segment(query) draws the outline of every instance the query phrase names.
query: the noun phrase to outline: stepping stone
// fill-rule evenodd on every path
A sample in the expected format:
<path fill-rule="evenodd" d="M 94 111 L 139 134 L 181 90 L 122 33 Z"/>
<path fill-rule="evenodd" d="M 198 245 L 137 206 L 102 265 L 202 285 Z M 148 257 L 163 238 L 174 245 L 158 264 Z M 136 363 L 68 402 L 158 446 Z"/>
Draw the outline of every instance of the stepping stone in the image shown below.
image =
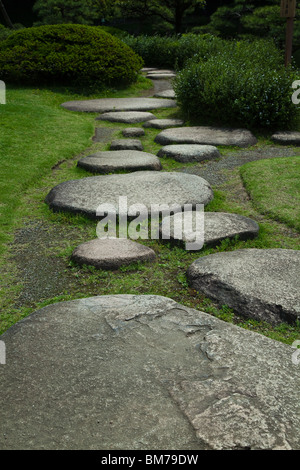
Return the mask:
<path fill-rule="evenodd" d="M 183 227 L 184 215 L 180 213 L 164 218 L 160 228 L 160 232 L 163 239 L 172 240 L 179 240 L 185 243 L 195 243 L 195 241 L 202 240 L 205 245 L 214 245 L 227 238 L 233 238 L 237 236 L 242 240 L 255 238 L 259 232 L 259 227 L 257 223 L 251 219 L 237 214 L 217 212 L 206 212 L 203 214 L 204 218 L 204 226 L 199 227 L 201 231 L 197 234 L 196 230 L 196 214 L 194 211 L 191 227 Z M 190 223 L 187 219 L 186 224 Z"/>
<path fill-rule="evenodd" d="M 159 70 L 157 68 L 145 67 L 141 69 L 141 72 L 147 72 Z"/>
<path fill-rule="evenodd" d="M 148 73 L 149 75 L 156 74 L 174 74 L 176 73 L 172 70 L 168 69 L 152 69 L 154 70 L 149 70 Z"/>
<path fill-rule="evenodd" d="M 175 99 L 175 91 L 173 89 L 169 89 L 167 90 L 161 91 L 155 94 L 154 97 L 160 98 L 164 98 Z"/>
<path fill-rule="evenodd" d="M 140 137 L 145 135 L 145 131 L 141 128 L 137 127 L 136 128 L 132 127 L 124 129 L 123 129 L 122 133 L 124 137 Z"/>
<path fill-rule="evenodd" d="M 178 106 L 174 100 L 170 100 L 154 98 L 104 98 L 100 99 L 80 100 L 65 102 L 61 106 L 71 111 L 90 112 L 98 112 L 102 113 L 112 111 L 116 112 L 119 111 L 145 111 L 163 108 L 172 108 Z"/>
<path fill-rule="evenodd" d="M 194 162 L 199 162 L 204 160 L 208 160 L 221 157 L 219 150 L 215 147 L 210 145 L 184 144 L 183 144 L 181 145 L 169 145 L 162 147 L 159 151 L 157 155 L 160 157 L 167 157 L 175 159 L 175 160 L 183 163 Z"/>
<path fill-rule="evenodd" d="M 146 76 L 146 78 L 148 78 L 152 80 L 171 79 L 177 76 L 175 75 L 177 74 L 172 73 L 148 73 Z"/>
<path fill-rule="evenodd" d="M 144 124 L 143 123 L 143 127 L 148 128 L 165 129 L 165 128 L 182 126 L 184 123 L 184 121 L 177 119 L 153 119 L 155 120 L 150 120 Z"/>
<path fill-rule="evenodd" d="M 198 291 L 216 301 L 221 305 L 229 305 L 237 314 L 260 321 L 265 321 L 275 325 L 283 322 L 294 323 L 300 316 L 300 251 L 284 249 L 242 249 L 231 252 L 222 252 L 200 258 L 193 263 L 188 270 L 188 276 L 191 286 Z"/>
<path fill-rule="evenodd" d="M 278 144 L 287 145 L 292 145 L 299 146 L 300 144 L 300 132 L 292 131 L 287 131 L 283 132 L 277 132 L 271 136 L 271 140 L 276 143 Z"/>
<path fill-rule="evenodd" d="M 242 129 L 229 129 L 213 127 L 202 126 L 198 127 L 185 127 L 165 130 L 156 136 L 155 141 L 156 142 L 162 145 L 177 144 L 202 144 L 218 146 L 219 145 L 226 145 L 242 147 L 248 147 L 256 144 L 257 140 L 250 131 Z"/>
<path fill-rule="evenodd" d="M 141 244 L 128 239 L 117 238 L 113 239 L 108 238 L 104 239 L 96 239 L 82 244 L 74 250 L 71 256 L 72 260 L 81 265 L 90 265 L 99 269 L 112 270 L 117 269 L 122 266 L 128 265 L 135 262 L 153 261 L 155 258 L 155 252 L 151 249 Z"/>
<path fill-rule="evenodd" d="M 159 158 L 149 153 L 133 150 L 120 150 L 118 151 L 110 151 L 96 152 L 96 153 L 83 158 L 78 161 L 77 165 L 91 172 L 104 173 L 109 173 L 122 170 L 132 171 L 143 170 L 154 170 L 159 171 L 162 167 Z"/>
<path fill-rule="evenodd" d="M 101 114 L 98 118 L 97 116 L 96 120 L 101 120 L 113 122 L 132 123 L 137 123 L 155 119 L 155 115 L 149 112 L 129 111 L 125 112 L 108 112 Z"/>
<path fill-rule="evenodd" d="M 201 450 L 300 450 L 300 420 L 299 397 L 300 367 L 292 363 L 292 354 L 296 351 L 292 347 L 220 320 L 210 315 L 180 304 L 169 298 L 152 295 L 105 295 L 52 304 L 33 313 L 6 331 L 0 338 L 6 347 L 6 365 L 0 365 L 0 397 L 9 397 L 9 406 L 2 406 L 0 412 L 1 426 L 0 445 L 2 450 L 58 450 L 133 449 L 138 450 L 185 449 L 193 452 Z"/>
<path fill-rule="evenodd" d="M 84 214 L 95 219 L 97 209 L 100 204 L 113 204 L 118 215 L 119 211 L 119 196 L 126 196 L 128 207 L 137 204 L 144 204 L 150 213 L 152 204 L 165 204 L 169 205 L 176 204 L 183 208 L 185 204 L 208 204 L 213 198 L 213 192 L 207 181 L 198 176 L 176 172 L 146 171 L 140 171 L 127 174 L 109 175 L 88 177 L 64 182 L 53 188 L 46 197 L 46 203 L 55 211 L 64 211 Z"/>
<path fill-rule="evenodd" d="M 141 151 L 144 149 L 140 140 L 130 139 L 118 139 L 112 141 L 110 147 L 111 150 L 134 150 Z"/>

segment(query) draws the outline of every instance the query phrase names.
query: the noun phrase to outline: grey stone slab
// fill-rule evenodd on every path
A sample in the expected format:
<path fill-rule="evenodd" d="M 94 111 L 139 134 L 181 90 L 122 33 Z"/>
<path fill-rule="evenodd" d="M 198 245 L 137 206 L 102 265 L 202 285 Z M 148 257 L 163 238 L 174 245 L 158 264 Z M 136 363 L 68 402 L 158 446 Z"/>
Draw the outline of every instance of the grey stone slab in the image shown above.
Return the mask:
<path fill-rule="evenodd" d="M 231 252 L 222 252 L 199 258 L 188 268 L 188 276 L 191 286 L 200 292 L 215 300 L 221 305 L 229 305 L 237 314 L 260 321 L 264 321 L 274 324 L 278 324 L 283 322 L 294 323 L 300 316 L 300 251 L 284 249 L 241 249 Z"/>
<path fill-rule="evenodd" d="M 150 120 L 144 123 L 142 127 L 149 128 L 164 129 L 172 127 L 178 127 L 183 125 L 184 123 L 185 122 L 179 119 L 153 119 L 155 120 Z"/>
<path fill-rule="evenodd" d="M 144 122 L 146 121 L 155 119 L 155 115 L 149 112 L 133 111 L 127 111 L 125 112 L 107 112 L 102 114 L 95 119 L 97 120 L 101 120 L 113 122 L 132 123 L 137 123 Z"/>
<path fill-rule="evenodd" d="M 64 211 L 84 214 L 95 219 L 97 207 L 101 204 L 112 204 L 118 213 L 120 196 L 127 196 L 128 207 L 137 204 L 144 204 L 148 209 L 150 214 L 152 204 L 165 204 L 169 205 L 176 204 L 183 208 L 185 204 L 191 204 L 195 207 L 196 204 L 206 204 L 213 199 L 213 192 L 209 184 L 203 179 L 197 176 L 173 172 L 149 171 L 142 171 L 126 174 L 93 176 L 76 180 L 67 181 L 58 185 L 51 190 L 46 198 L 46 203 L 55 211 Z"/>
<path fill-rule="evenodd" d="M 149 73 L 145 76 L 148 78 L 152 80 L 171 79 L 177 76 L 176 75 L 175 73 Z"/>
<path fill-rule="evenodd" d="M 186 144 L 176 145 L 166 145 L 160 149 L 157 155 L 160 157 L 167 157 L 175 159 L 177 161 L 184 163 L 193 162 L 197 162 L 205 160 L 209 160 L 222 157 L 219 151 L 215 146 L 208 145 Z"/>
<path fill-rule="evenodd" d="M 74 250 L 71 256 L 72 260 L 81 265 L 90 265 L 99 269 L 112 270 L 118 269 L 119 267 L 128 265 L 135 262 L 153 261 L 155 258 L 155 252 L 150 248 L 137 242 L 128 239 L 114 238 L 116 239 L 107 238 L 105 239 L 95 239 L 80 245 Z"/>
<path fill-rule="evenodd" d="M 159 92 L 154 94 L 154 97 L 161 98 L 175 99 L 175 91 L 172 89 L 166 89 L 168 90 L 160 91 Z"/>
<path fill-rule="evenodd" d="M 139 127 L 128 127 L 130 128 L 123 129 L 122 133 L 124 137 L 140 137 L 145 135 L 145 130 Z"/>
<path fill-rule="evenodd" d="M 161 145 L 184 144 L 202 144 L 218 146 L 219 145 L 226 145 L 242 147 L 248 147 L 256 144 L 257 140 L 250 131 L 242 129 L 229 129 L 205 126 L 194 127 L 185 127 L 173 129 L 168 129 L 163 131 L 156 136 L 155 141 Z"/>
<path fill-rule="evenodd" d="M 196 219 L 196 213 L 192 212 L 192 220 L 187 219 L 184 225 L 184 213 L 178 213 L 168 217 L 164 218 L 161 225 L 160 232 L 163 239 L 178 240 L 187 243 L 194 243 L 198 240 L 203 240 L 205 245 L 214 245 L 227 238 L 233 238 L 237 236 L 242 240 L 255 238 L 259 232 L 259 227 L 257 223 L 251 219 L 237 214 L 218 212 L 204 212 L 203 217 L 203 222 L 197 230 Z"/>
<path fill-rule="evenodd" d="M 112 141 L 110 146 L 110 150 L 132 150 L 141 151 L 143 150 L 143 146 L 140 140 L 136 139 L 117 139 Z"/>
<path fill-rule="evenodd" d="M 92 112 L 96 113 L 98 112 L 102 113 L 112 111 L 116 112 L 119 111 L 145 111 L 163 108 L 171 108 L 176 107 L 176 103 L 174 100 L 170 100 L 154 98 L 104 98 L 100 99 L 80 100 L 71 101 L 63 103 L 61 106 L 71 111 L 84 112 Z"/>
<path fill-rule="evenodd" d="M 155 74 L 161 74 L 159 75 L 164 74 L 162 75 L 169 74 L 175 74 L 174 70 L 168 69 L 154 69 L 152 70 L 148 70 L 148 74 L 150 75 Z"/>
<path fill-rule="evenodd" d="M 271 136 L 271 140 L 276 143 L 278 144 L 285 145 L 291 145 L 300 146 L 300 132 L 292 131 L 280 131 L 282 132 L 277 132 Z"/>
<path fill-rule="evenodd" d="M 162 167 L 159 158 L 149 153 L 133 150 L 119 150 L 115 151 L 108 151 L 96 152 L 96 153 L 83 158 L 78 161 L 77 165 L 91 172 L 104 173 L 110 173 L 114 171 L 127 170 L 127 171 L 148 170 L 154 170 L 159 171 Z"/>
<path fill-rule="evenodd" d="M 299 399 L 300 367 L 291 362 L 294 348 L 225 322 L 203 312 L 186 307 L 168 298 L 151 295 L 108 295 L 52 304 L 38 310 L 12 327 L 0 337 L 6 347 L 6 365 L 0 365 L 0 395 L 9 405 L 0 408 L 0 449 L 5 450 L 105 450 L 113 451 L 138 450 L 241 450 L 300 450 L 300 403 Z"/>

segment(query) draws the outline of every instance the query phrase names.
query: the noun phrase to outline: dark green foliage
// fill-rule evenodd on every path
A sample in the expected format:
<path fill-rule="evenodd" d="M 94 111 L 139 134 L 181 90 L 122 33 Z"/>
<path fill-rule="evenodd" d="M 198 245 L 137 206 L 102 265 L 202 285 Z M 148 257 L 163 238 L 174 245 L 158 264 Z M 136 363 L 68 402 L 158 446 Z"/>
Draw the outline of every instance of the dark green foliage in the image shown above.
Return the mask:
<path fill-rule="evenodd" d="M 298 108 L 292 102 L 292 82 L 298 78 L 292 68 L 286 69 L 282 64 L 283 58 L 272 42 L 265 40 L 250 43 L 246 41 L 238 42 L 228 42 L 221 51 L 205 60 L 201 57 L 190 61 L 185 69 L 177 75 L 175 82 L 175 90 L 178 102 L 185 113 L 190 118 L 200 120 L 205 116 L 206 123 L 240 126 L 254 129 L 269 128 L 273 129 L 280 128 L 285 129 L 293 125 L 298 115 Z"/>
<path fill-rule="evenodd" d="M 96 86 L 127 84 L 134 82 L 143 63 L 142 59 L 133 52 L 130 48 L 117 38 L 105 32 L 101 28 L 89 26 L 67 24 L 69 25 L 49 25 L 30 28 L 18 31 L 14 33 L 1 43 L 0 58 L 0 79 L 9 82 L 14 82 L 33 85 L 48 84 L 56 84 L 79 85 L 83 87 L 92 85 Z"/>
<path fill-rule="evenodd" d="M 208 34 L 205 35 L 187 34 L 179 38 L 175 36 L 170 37 L 156 36 L 137 36 L 139 37 L 128 36 L 121 39 L 127 44 L 138 54 L 142 57 L 147 66 L 164 67 L 168 67 L 180 69 L 186 64 L 186 62 L 196 54 L 200 54 L 204 57 L 209 55 L 222 48 L 223 40 Z"/>

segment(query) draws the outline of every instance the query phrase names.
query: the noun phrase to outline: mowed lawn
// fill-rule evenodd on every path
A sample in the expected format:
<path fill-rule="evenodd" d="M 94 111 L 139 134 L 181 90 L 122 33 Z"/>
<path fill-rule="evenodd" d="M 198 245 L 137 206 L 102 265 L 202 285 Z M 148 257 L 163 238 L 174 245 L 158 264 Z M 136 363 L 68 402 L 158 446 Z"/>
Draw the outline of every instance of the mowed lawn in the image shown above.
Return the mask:
<path fill-rule="evenodd" d="M 87 147 L 91 142 L 94 130 L 93 116 L 82 113 L 75 113 L 67 111 L 60 106 L 62 102 L 73 99 L 75 96 L 51 91 L 25 88 L 17 89 L 8 87 L 6 101 L 7 105 L 0 105 L 0 228 L 0 253 L 4 250 L 4 245 L 9 239 L 14 222 L 15 214 L 20 202 L 22 194 L 47 174 L 58 161 L 70 158 Z"/>

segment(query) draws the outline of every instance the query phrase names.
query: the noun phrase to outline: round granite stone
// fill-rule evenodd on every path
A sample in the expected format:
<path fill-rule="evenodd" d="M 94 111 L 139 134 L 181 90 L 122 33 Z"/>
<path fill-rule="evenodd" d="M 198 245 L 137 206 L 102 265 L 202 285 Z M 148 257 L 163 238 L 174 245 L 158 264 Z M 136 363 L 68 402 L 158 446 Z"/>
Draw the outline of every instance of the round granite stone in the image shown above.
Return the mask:
<path fill-rule="evenodd" d="M 118 150 L 114 151 L 104 151 L 93 154 L 83 158 L 78 161 L 77 165 L 89 171 L 97 173 L 109 173 L 122 170 L 132 171 L 145 170 L 154 170 L 159 171 L 162 167 L 159 158 L 149 153 L 133 150 Z"/>
<path fill-rule="evenodd" d="M 114 122 L 129 123 L 137 123 L 144 122 L 146 121 L 155 119 L 155 115 L 149 112 L 133 111 L 128 111 L 126 112 L 107 112 L 102 114 L 96 118 L 96 120 L 100 120 Z"/>
<path fill-rule="evenodd" d="M 153 119 L 155 120 L 150 120 L 146 122 L 143 125 L 143 127 L 148 128 L 164 129 L 172 127 L 178 127 L 183 125 L 184 123 L 185 122 L 179 119 Z"/>
<path fill-rule="evenodd" d="M 175 159 L 177 161 L 184 163 L 192 162 L 196 162 L 218 158 L 221 156 L 219 150 L 214 146 L 208 145 L 186 144 L 177 145 L 166 145 L 160 149 L 157 155 L 160 157 L 167 157 Z"/>
<path fill-rule="evenodd" d="M 101 98 L 103 99 L 76 100 L 63 103 L 62 107 L 71 111 L 84 112 L 98 112 L 102 113 L 112 111 L 116 112 L 119 111 L 145 111 L 163 108 L 172 108 L 177 106 L 175 100 L 170 100 L 154 98 Z"/>

